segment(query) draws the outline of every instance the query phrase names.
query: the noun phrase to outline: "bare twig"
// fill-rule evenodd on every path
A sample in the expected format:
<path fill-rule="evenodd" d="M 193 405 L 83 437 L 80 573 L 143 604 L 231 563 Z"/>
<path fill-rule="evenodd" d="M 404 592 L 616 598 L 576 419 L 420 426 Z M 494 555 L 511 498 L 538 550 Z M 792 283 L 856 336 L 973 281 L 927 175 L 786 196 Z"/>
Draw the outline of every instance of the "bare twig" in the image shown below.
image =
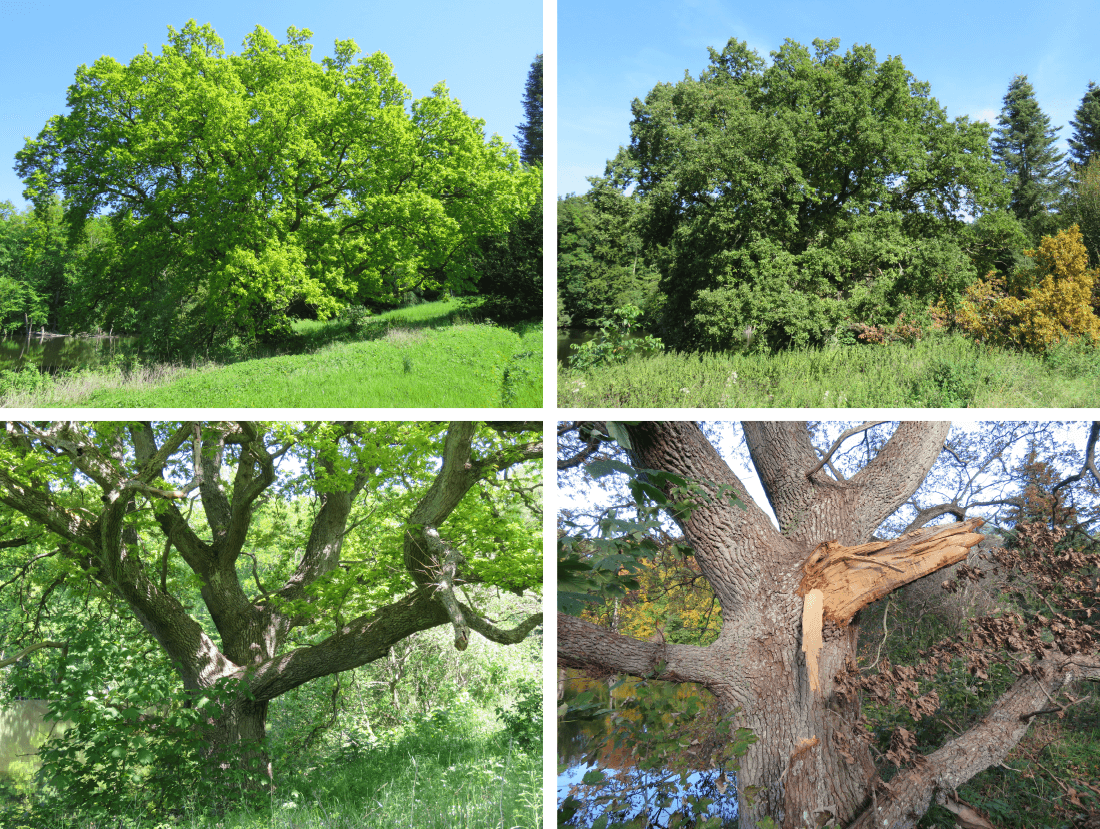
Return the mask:
<path fill-rule="evenodd" d="M 847 430 L 841 434 L 827 452 L 822 460 L 813 468 L 806 473 L 805 477 L 809 478 L 827 464 L 834 453 L 847 438 L 881 424 L 887 421 L 867 421 L 857 427 Z"/>

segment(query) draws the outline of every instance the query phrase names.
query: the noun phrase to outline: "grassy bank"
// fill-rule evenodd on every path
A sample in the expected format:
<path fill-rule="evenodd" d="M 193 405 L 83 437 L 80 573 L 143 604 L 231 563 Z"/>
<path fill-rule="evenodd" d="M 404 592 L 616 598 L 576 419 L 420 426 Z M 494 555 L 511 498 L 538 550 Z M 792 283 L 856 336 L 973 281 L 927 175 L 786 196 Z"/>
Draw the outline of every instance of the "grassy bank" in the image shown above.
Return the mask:
<path fill-rule="evenodd" d="M 988 348 L 958 335 L 937 334 L 913 344 L 861 345 L 771 354 L 694 354 L 664 353 L 595 368 L 582 375 L 564 371 L 558 383 L 558 402 L 562 407 L 669 407 L 740 408 L 763 407 L 900 407 L 961 408 L 1076 407 L 1100 405 L 1100 349 L 1076 345 L 1061 345 L 1042 357 Z"/>
<path fill-rule="evenodd" d="M 303 322 L 296 327 L 296 353 L 271 355 L 225 363 L 210 362 L 190 365 L 117 365 L 52 377 L 34 372 L 0 372 L 0 407 L 91 407 L 114 408 L 149 407 L 537 407 L 542 405 L 542 329 L 539 323 L 506 328 L 479 321 L 451 301 L 426 304 L 383 314 L 365 321 Z"/>

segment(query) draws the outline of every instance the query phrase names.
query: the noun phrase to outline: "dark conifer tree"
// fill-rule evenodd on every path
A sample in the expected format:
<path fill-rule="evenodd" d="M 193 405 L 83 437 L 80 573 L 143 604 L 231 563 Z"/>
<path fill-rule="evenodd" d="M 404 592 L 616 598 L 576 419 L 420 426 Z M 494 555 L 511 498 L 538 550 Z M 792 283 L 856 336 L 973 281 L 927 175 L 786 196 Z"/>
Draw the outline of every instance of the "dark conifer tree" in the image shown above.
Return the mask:
<path fill-rule="evenodd" d="M 476 265 L 480 273 L 477 292 L 487 299 L 482 308 L 493 319 L 503 322 L 541 319 L 543 315 L 542 247 L 543 209 L 541 195 L 526 214 L 517 218 L 507 232 L 482 238 L 475 253 Z M 524 91 L 525 120 L 518 128 L 517 142 L 523 163 L 541 165 L 543 160 L 542 75 L 543 55 L 539 54 L 531 64 Z"/>
<path fill-rule="evenodd" d="M 1003 164 L 1012 193 L 1010 208 L 1036 238 L 1050 228 L 1050 208 L 1058 199 L 1065 185 L 1064 153 L 1057 152 L 1055 147 L 1056 135 L 1061 127 L 1051 128 L 1049 117 L 1040 109 L 1032 86 L 1025 75 L 1016 75 L 1004 99 L 998 127 L 992 139 L 994 159 Z"/>
<path fill-rule="evenodd" d="M 526 120 L 519 127 L 520 133 L 516 136 L 523 161 L 528 164 L 542 163 L 543 155 L 543 54 L 538 54 L 531 65 L 525 87 L 523 102 Z"/>
<path fill-rule="evenodd" d="M 1068 142 L 1074 163 L 1084 166 L 1092 155 L 1100 155 L 1100 87 L 1090 80 L 1086 91 L 1071 123 L 1074 133 Z"/>

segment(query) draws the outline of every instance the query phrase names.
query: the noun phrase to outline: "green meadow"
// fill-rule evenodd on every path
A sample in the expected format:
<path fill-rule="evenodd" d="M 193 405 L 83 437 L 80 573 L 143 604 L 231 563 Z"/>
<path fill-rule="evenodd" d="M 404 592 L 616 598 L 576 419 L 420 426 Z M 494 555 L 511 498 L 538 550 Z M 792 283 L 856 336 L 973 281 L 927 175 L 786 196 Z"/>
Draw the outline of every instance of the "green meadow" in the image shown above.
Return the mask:
<path fill-rule="evenodd" d="M 635 356 L 622 362 L 594 366 L 581 373 L 562 370 L 557 400 L 562 407 L 845 408 L 968 408 L 1094 407 L 1100 403 L 1100 350 L 1084 343 L 1059 345 L 1041 356 L 987 347 L 957 334 L 935 334 L 911 344 L 895 342 L 884 345 L 842 345 L 821 349 L 796 350 L 762 354 L 661 352 L 648 356 Z"/>
<path fill-rule="evenodd" d="M 53 377 L 33 371 L 0 372 L 0 406 L 4 407 L 187 408 L 236 407 L 294 408 L 341 407 L 538 407 L 542 405 L 542 324 L 528 323 L 507 327 L 496 325 L 454 299 L 414 306 L 373 316 L 323 322 L 303 321 L 296 324 L 292 353 L 249 355 L 192 365 L 146 364 L 130 360 Z"/>

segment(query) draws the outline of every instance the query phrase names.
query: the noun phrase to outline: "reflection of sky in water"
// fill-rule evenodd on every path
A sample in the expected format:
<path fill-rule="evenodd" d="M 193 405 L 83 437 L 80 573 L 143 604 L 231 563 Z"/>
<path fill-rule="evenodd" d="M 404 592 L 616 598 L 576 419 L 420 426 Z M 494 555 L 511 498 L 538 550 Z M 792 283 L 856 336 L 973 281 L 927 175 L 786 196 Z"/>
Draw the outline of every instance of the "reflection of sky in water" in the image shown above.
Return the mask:
<path fill-rule="evenodd" d="M 616 821 L 621 823 L 640 817 L 648 805 L 650 827 L 666 827 L 672 814 L 686 810 L 689 815 L 693 814 L 691 803 L 685 803 L 685 794 L 691 798 L 706 797 L 714 800 L 705 813 L 705 817 L 716 815 L 722 818 L 723 826 L 734 826 L 737 814 L 734 775 L 730 775 L 730 784 L 723 795 L 714 786 L 719 771 L 693 772 L 688 775 L 686 793 L 682 786 L 680 774 L 656 770 L 644 771 L 633 768 L 619 773 L 604 769 L 604 776 L 610 781 L 602 794 L 618 794 Z M 559 806 L 569 794 L 571 789 L 581 783 L 585 774 L 597 767 L 593 764 L 577 764 L 567 768 L 558 776 L 558 800 Z M 595 805 L 585 812 L 579 812 L 568 825 L 589 827 L 603 813 L 607 806 Z M 585 799 L 578 791 L 578 799 Z M 657 797 L 659 792 L 666 796 Z"/>

